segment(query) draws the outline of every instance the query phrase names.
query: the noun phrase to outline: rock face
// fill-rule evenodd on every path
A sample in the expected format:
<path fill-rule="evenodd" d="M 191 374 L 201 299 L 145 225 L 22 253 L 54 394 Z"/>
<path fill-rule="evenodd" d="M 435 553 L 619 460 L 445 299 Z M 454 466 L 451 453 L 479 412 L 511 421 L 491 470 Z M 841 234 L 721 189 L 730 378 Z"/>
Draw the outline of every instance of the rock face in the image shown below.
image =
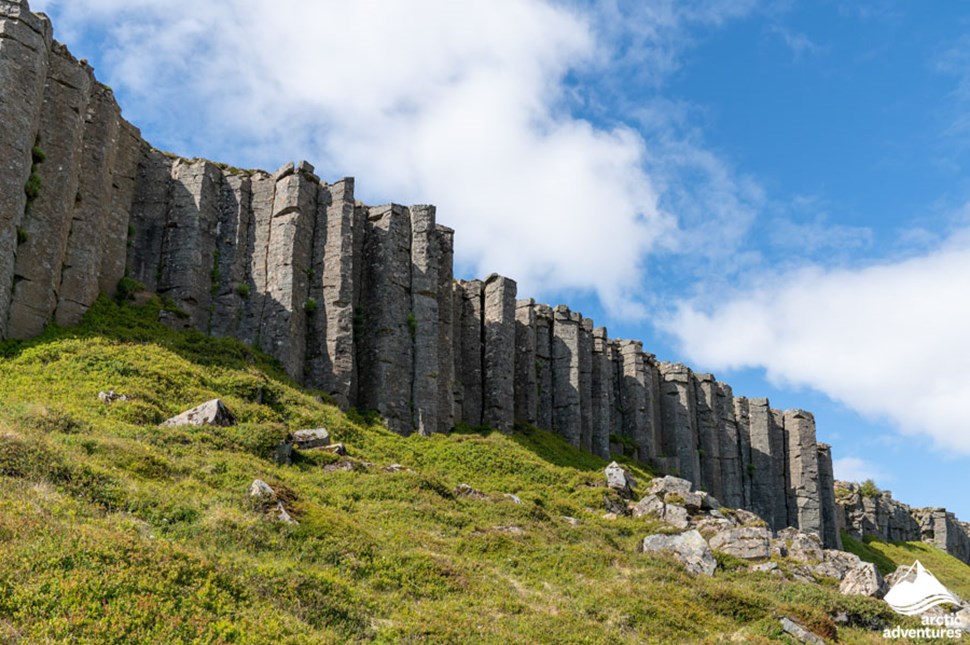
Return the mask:
<path fill-rule="evenodd" d="M 887 589 L 882 577 L 873 563 L 863 562 L 847 572 L 840 585 L 840 592 L 846 595 L 861 595 L 880 598 L 886 593 Z"/>
<path fill-rule="evenodd" d="M 712 576 L 716 568 L 716 561 L 707 543 L 697 530 L 692 530 L 674 535 L 652 535 L 644 538 L 640 546 L 640 551 L 644 553 L 669 552 L 692 573 Z"/>
<path fill-rule="evenodd" d="M 710 541 L 711 548 L 742 559 L 755 560 L 768 558 L 770 554 L 770 533 L 766 527 L 741 527 L 725 530 L 714 535 Z"/>
<path fill-rule="evenodd" d="M 225 405 L 218 399 L 213 399 L 180 414 L 165 421 L 162 425 L 166 427 L 211 425 L 218 426 L 235 426 L 235 418 Z"/>
<path fill-rule="evenodd" d="M 123 276 L 139 282 L 171 304 L 161 316 L 166 324 L 239 339 L 276 357 L 295 380 L 328 393 L 339 406 L 379 411 L 390 429 L 402 434 L 449 431 L 458 423 L 510 431 L 516 421 L 558 433 L 575 446 L 605 458 L 616 452 L 684 478 L 729 506 L 757 510 L 775 530 L 791 525 L 820 535 L 826 546 L 837 546 L 839 517 L 831 490 L 831 454 L 815 445 L 814 424 L 809 413 L 773 411 L 766 400 L 735 397 L 730 387 L 683 365 L 658 362 L 639 341 L 610 339 L 606 330 L 571 308 L 518 299 L 515 281 L 495 274 L 482 281 L 454 281 L 454 231 L 440 225 L 434 205 L 366 205 L 357 201 L 352 177 L 323 182 L 309 162 L 289 163 L 275 171 L 241 170 L 201 159 L 182 159 L 153 148 L 123 116 L 110 90 L 97 82 L 90 67 L 53 40 L 48 19 L 30 12 L 26 0 L 1 0 L 0 9 L 0 235 L 0 339 L 30 337 L 50 323 L 75 324 L 101 293 L 113 297 Z M 953 518 L 928 512 L 918 523 L 918 533 L 950 549 L 969 551 Z"/>

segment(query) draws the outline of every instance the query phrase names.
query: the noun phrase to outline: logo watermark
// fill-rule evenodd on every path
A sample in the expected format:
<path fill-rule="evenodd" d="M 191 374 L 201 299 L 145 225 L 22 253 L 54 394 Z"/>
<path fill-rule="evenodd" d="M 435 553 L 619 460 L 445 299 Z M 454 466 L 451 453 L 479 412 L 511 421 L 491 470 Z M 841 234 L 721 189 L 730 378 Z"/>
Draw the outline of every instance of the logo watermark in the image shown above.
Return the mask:
<path fill-rule="evenodd" d="M 883 599 L 898 614 L 909 616 L 921 615 L 921 628 L 906 628 L 898 625 L 890 629 L 884 629 L 883 636 L 887 639 L 915 638 L 934 639 L 961 639 L 967 626 L 958 616 L 945 614 L 922 615 L 940 605 L 949 604 L 960 607 L 961 603 L 960 599 L 948 589 L 929 571 L 917 559 L 912 566 L 905 570 Z"/>

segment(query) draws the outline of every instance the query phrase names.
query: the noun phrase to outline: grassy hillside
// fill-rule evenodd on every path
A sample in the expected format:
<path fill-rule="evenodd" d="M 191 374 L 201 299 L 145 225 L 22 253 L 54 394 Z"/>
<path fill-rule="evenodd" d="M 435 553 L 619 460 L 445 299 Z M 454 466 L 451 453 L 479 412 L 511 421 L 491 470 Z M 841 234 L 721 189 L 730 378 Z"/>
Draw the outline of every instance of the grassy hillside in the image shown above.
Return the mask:
<path fill-rule="evenodd" d="M 911 566 L 915 560 L 919 560 L 929 570 L 946 586 L 963 599 L 970 598 L 970 567 L 956 558 L 930 545 L 920 542 L 904 542 L 886 543 L 868 539 L 860 542 L 843 533 L 844 549 L 857 555 L 866 561 L 873 562 L 884 575 L 891 573 L 899 566 Z"/>
<path fill-rule="evenodd" d="M 639 539 L 662 528 L 643 519 L 603 519 L 603 461 L 575 450 L 550 433 L 524 428 L 509 435 L 469 429 L 446 436 L 401 438 L 386 431 L 371 418 L 343 414 L 314 393 L 296 388 L 272 361 L 234 341 L 169 331 L 157 324 L 158 300 L 139 307 L 99 300 L 79 329 L 52 329 L 35 341 L 0 343 L 0 642 L 140 643 L 505 642 L 674 643 L 783 642 L 777 616 L 799 618 L 835 642 L 881 643 L 881 636 L 862 627 L 897 622 L 881 602 L 840 596 L 832 582 L 819 585 L 786 582 L 766 574 L 750 574 L 727 556 L 714 579 L 689 576 L 670 559 L 636 554 Z M 349 457 L 305 452 L 290 466 L 276 466 L 270 458 L 274 446 L 288 431 L 323 426 L 348 447 Z M 234 428 L 160 429 L 161 420 L 218 395 L 242 422 Z M 248 499 L 248 486 L 259 477 L 278 489 L 299 525 L 275 523 Z M 100 403 L 97 392 L 112 389 L 133 398 L 130 402 Z M 454 493 L 463 482 L 486 494 L 484 500 Z M 841 612 L 856 626 L 835 625 L 832 618 Z M 642 486 L 651 475 L 631 465 Z M 397 463 L 408 469 L 389 473 L 384 467 Z"/>

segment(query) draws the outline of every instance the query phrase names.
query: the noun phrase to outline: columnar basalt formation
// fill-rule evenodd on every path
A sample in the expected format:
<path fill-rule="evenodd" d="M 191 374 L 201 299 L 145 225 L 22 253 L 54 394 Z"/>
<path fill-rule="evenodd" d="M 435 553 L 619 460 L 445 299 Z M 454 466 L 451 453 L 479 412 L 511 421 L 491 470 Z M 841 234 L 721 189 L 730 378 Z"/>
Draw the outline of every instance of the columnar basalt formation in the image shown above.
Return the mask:
<path fill-rule="evenodd" d="M 854 483 L 837 481 L 833 487 L 836 498 L 837 524 L 851 536 L 858 539 L 870 536 L 883 541 L 922 541 L 933 545 L 970 565 L 970 523 L 962 522 L 944 508 L 914 508 L 893 499 L 890 491 L 880 491 L 871 486 L 865 486 Z"/>
<path fill-rule="evenodd" d="M 112 296 L 123 277 L 127 291 L 135 280 L 162 297 L 161 319 L 168 324 L 239 339 L 273 355 L 294 379 L 330 395 L 338 405 L 377 410 L 391 429 L 402 434 L 448 431 L 459 424 L 511 430 L 516 422 L 557 432 L 575 446 L 607 458 L 617 452 L 688 479 L 729 506 L 756 510 L 776 530 L 790 525 L 819 534 L 829 547 L 837 544 L 839 520 L 852 530 L 858 522 L 835 507 L 830 450 L 816 443 L 814 421 L 808 412 L 772 410 L 767 400 L 736 398 L 729 386 L 680 364 L 658 362 L 637 340 L 615 340 L 576 310 L 517 299 L 516 282 L 495 274 L 482 281 L 453 280 L 454 231 L 439 224 L 434 206 L 367 206 L 356 199 L 354 179 L 323 182 L 309 163 L 287 164 L 274 173 L 176 157 L 152 148 L 124 118 L 110 90 L 96 81 L 90 67 L 53 41 L 48 19 L 28 12 L 26 0 L 0 0 L 0 160 L 0 339 L 37 335 L 47 323 L 75 324 L 101 293 Z M 950 515 L 928 510 L 907 531 L 890 530 L 896 519 L 860 529 L 894 535 L 917 534 L 955 551 L 965 548 L 965 533 Z"/>

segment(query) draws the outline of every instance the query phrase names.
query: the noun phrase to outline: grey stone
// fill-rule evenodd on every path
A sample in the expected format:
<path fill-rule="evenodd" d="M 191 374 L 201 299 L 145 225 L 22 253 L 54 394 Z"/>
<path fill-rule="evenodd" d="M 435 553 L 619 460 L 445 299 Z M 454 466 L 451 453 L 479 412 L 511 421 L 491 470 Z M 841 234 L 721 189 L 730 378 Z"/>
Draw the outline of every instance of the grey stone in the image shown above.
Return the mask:
<path fill-rule="evenodd" d="M 742 527 L 729 529 L 715 534 L 710 541 L 711 548 L 739 558 L 751 560 L 768 558 L 770 554 L 770 533 L 766 527 Z"/>
<path fill-rule="evenodd" d="M 167 420 L 160 425 L 164 427 L 191 426 L 213 425 L 226 427 L 235 425 L 236 421 L 234 416 L 220 399 L 213 399 Z"/>
<path fill-rule="evenodd" d="M 518 300 L 516 305 L 515 340 L 515 381 L 514 386 L 515 408 L 515 421 L 526 424 L 536 424 L 538 415 L 538 377 L 536 347 L 536 310 L 535 301 L 531 299 Z"/>
<path fill-rule="evenodd" d="M 818 443 L 817 448 L 817 458 L 818 468 L 817 483 L 821 510 L 822 540 L 823 544 L 826 548 L 841 549 L 842 545 L 837 517 L 838 513 L 834 490 L 834 475 L 831 448 L 826 444 Z"/>
<path fill-rule="evenodd" d="M 617 386 L 619 407 L 622 411 L 622 434 L 634 441 L 638 449 L 638 456 L 642 453 L 644 459 L 655 455 L 657 451 L 654 443 L 648 410 L 648 381 L 642 345 L 639 341 L 618 341 L 618 364 L 619 380 Z"/>
<path fill-rule="evenodd" d="M 716 561 L 707 543 L 697 530 L 690 530 L 683 533 L 672 535 L 652 535 L 644 538 L 640 545 L 639 552 L 644 553 L 667 552 L 684 565 L 688 572 L 712 576 L 716 568 Z"/>
<path fill-rule="evenodd" d="M 274 462 L 278 465 L 292 465 L 293 443 L 286 441 L 282 441 L 277 444 L 274 453 Z"/>
<path fill-rule="evenodd" d="M 721 417 L 718 407 L 718 384 L 712 374 L 700 373 L 692 373 L 693 385 L 695 389 L 696 417 L 699 447 L 700 474 L 701 478 L 699 487 L 717 497 L 723 497 L 723 478 L 721 458 Z"/>
<path fill-rule="evenodd" d="M 607 486 L 611 489 L 616 491 L 624 497 L 628 499 L 632 497 L 636 483 L 632 476 L 615 461 L 609 464 L 604 471 L 606 476 Z"/>
<path fill-rule="evenodd" d="M 811 632 L 798 623 L 787 617 L 781 617 L 780 622 L 783 631 L 789 634 L 799 642 L 811 645 L 825 645 L 825 641 L 822 638 Z"/>
<path fill-rule="evenodd" d="M 323 428 L 305 429 L 296 431 L 292 433 L 292 442 L 297 449 L 310 449 L 329 445 L 331 440 L 329 432 Z"/>
<path fill-rule="evenodd" d="M 679 475 L 697 485 L 701 485 L 701 477 L 699 455 L 699 443 L 696 425 L 696 405 L 691 372 L 686 366 L 679 364 L 661 363 L 659 367 L 662 379 L 661 388 L 664 453 L 678 456 L 680 463 Z"/>
<path fill-rule="evenodd" d="M 487 499 L 487 495 L 475 489 L 469 485 L 462 483 L 457 486 L 454 491 L 455 495 L 472 498 L 472 499 L 483 500 Z"/>
<path fill-rule="evenodd" d="M 438 432 L 449 432 L 459 419 L 455 403 L 456 373 L 455 368 L 455 351 L 456 347 L 453 296 L 453 288 L 454 230 L 439 224 L 435 230 L 435 241 L 439 260 L 437 292 L 439 317 L 438 324 Z"/>
<path fill-rule="evenodd" d="M 276 492 L 264 481 L 260 479 L 256 479 L 252 483 L 249 490 L 249 494 L 256 502 L 267 504 L 277 502 L 277 497 Z"/>
<path fill-rule="evenodd" d="M 593 452 L 592 366 L 593 330 L 593 321 L 587 318 L 580 320 L 578 351 L 579 380 L 580 418 L 580 448 L 587 452 Z"/>
<path fill-rule="evenodd" d="M 456 335 L 460 340 L 461 345 L 457 364 L 459 368 L 456 375 L 460 383 L 460 395 L 462 415 L 462 421 L 472 426 L 477 426 L 483 424 L 483 403 L 484 373 L 482 344 L 483 326 L 483 282 L 475 280 L 468 282 L 459 282 L 457 296 L 460 303 L 460 315 L 455 319 L 458 326 Z"/>
<path fill-rule="evenodd" d="M 683 496 L 691 492 L 693 488 L 693 484 L 688 480 L 668 475 L 666 476 L 653 479 L 647 488 L 647 493 L 663 496 L 667 494 L 677 494 Z"/>
<path fill-rule="evenodd" d="M 581 316 L 577 313 L 571 312 L 566 306 L 560 305 L 554 309 L 554 323 L 552 329 L 552 382 L 553 392 L 552 401 L 553 429 L 575 447 L 580 447 L 582 436 L 582 419 L 580 389 L 580 330 Z"/>
<path fill-rule="evenodd" d="M 610 435 L 613 429 L 613 416 L 615 405 L 614 395 L 615 389 L 614 374 L 606 328 L 600 327 L 593 330 L 592 339 L 592 369 L 591 373 L 592 409 L 591 413 L 592 431 L 592 452 L 605 459 L 611 457 Z"/>
<path fill-rule="evenodd" d="M 676 528 L 685 529 L 690 526 L 690 518 L 688 510 L 684 507 L 673 504 L 665 504 L 662 520 L 666 523 Z"/>
<path fill-rule="evenodd" d="M 659 519 L 663 519 L 665 505 L 663 501 L 655 495 L 647 495 L 641 499 L 638 503 L 631 507 L 631 514 L 636 518 L 647 516 Z"/>
<path fill-rule="evenodd" d="M 512 280 L 494 274 L 485 281 L 483 296 L 484 351 L 483 356 L 484 387 L 483 402 L 483 421 L 485 425 L 506 432 L 511 431 L 514 421 L 514 397 L 515 333 L 516 283 Z"/>
<path fill-rule="evenodd" d="M 717 498 L 730 508 L 744 507 L 741 447 L 738 426 L 736 419 L 733 392 L 729 385 L 722 383 L 717 383 L 716 394 L 719 427 L 720 451 L 722 483 L 722 497 Z"/>
<path fill-rule="evenodd" d="M 861 562 L 853 568 L 847 571 L 839 587 L 840 591 L 843 595 L 859 595 L 880 598 L 887 592 L 884 581 L 873 563 Z"/>
<path fill-rule="evenodd" d="M 537 397 L 537 419 L 536 424 L 541 428 L 548 430 L 553 430 L 553 379 L 552 365 L 553 339 L 552 335 L 553 323 L 553 316 L 552 309 L 547 305 L 537 304 L 535 308 L 536 320 L 535 334 L 536 338 L 536 361 Z"/>
<path fill-rule="evenodd" d="M 426 436 L 438 430 L 438 407 L 440 399 L 438 378 L 440 366 L 438 353 L 439 349 L 438 271 L 440 264 L 440 248 L 436 236 L 436 212 L 434 206 L 421 205 L 410 208 L 412 238 L 411 247 L 411 312 L 408 321 L 413 349 L 412 404 L 415 431 Z"/>
<path fill-rule="evenodd" d="M 797 527 L 804 532 L 823 536 L 821 497 L 819 486 L 819 466 L 814 417 L 809 413 L 802 410 L 787 410 L 784 416 L 785 429 L 789 439 L 789 465 L 791 488 L 793 492 L 794 504 L 789 510 L 789 524 Z"/>
<path fill-rule="evenodd" d="M 785 442 L 778 440 L 784 437 L 784 428 L 779 428 L 772 413 L 768 400 L 764 398 L 758 398 L 747 401 L 750 436 L 751 462 L 750 460 L 751 501 L 750 508 L 767 522 L 770 527 L 777 530 L 788 526 L 788 509 L 785 474 Z"/>
<path fill-rule="evenodd" d="M 130 401 L 129 397 L 123 394 L 119 394 L 112 390 L 98 392 L 98 399 L 105 404 L 110 404 L 119 401 Z"/>

